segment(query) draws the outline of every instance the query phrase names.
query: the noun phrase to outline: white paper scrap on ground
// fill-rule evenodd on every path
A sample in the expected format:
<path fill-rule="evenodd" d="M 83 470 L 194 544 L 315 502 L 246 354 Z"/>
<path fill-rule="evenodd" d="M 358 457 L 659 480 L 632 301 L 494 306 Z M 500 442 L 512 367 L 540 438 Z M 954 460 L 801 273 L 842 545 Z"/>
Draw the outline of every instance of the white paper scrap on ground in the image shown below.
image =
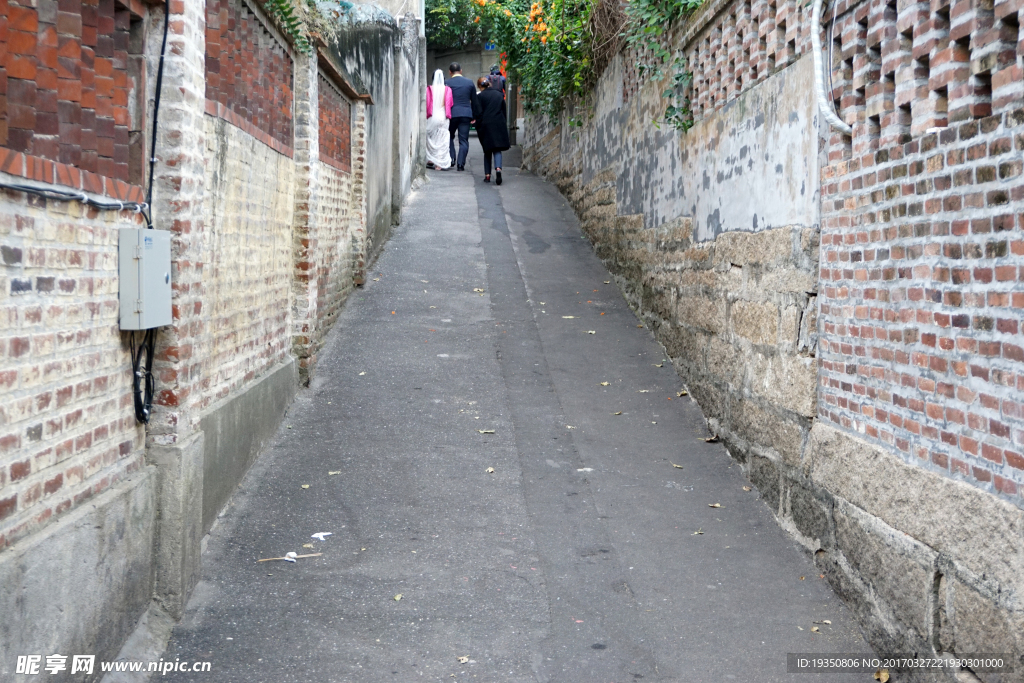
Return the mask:
<path fill-rule="evenodd" d="M 320 541 L 324 541 L 327 536 L 333 535 L 333 532 L 318 532 L 311 535 L 311 537 Z"/>

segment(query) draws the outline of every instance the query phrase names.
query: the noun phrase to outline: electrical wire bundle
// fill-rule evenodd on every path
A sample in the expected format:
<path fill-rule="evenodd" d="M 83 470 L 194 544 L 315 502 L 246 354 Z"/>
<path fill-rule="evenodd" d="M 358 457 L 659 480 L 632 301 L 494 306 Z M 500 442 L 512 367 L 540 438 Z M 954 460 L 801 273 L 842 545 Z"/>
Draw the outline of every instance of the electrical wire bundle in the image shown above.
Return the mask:
<path fill-rule="evenodd" d="M 155 349 L 156 328 L 150 328 L 144 332 L 141 343 L 136 347 L 134 331 L 130 333 L 130 342 L 134 404 L 136 419 L 143 424 L 148 424 L 151 415 L 153 398 L 155 393 L 155 380 L 152 373 L 152 368 Z"/>

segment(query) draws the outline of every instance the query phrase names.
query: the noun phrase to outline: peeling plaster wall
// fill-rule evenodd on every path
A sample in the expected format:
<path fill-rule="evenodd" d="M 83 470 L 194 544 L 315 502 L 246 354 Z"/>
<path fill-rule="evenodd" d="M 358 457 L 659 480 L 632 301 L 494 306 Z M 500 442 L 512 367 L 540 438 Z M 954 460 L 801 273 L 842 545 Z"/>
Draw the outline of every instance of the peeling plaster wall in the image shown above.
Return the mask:
<path fill-rule="evenodd" d="M 818 120 L 813 98 L 813 72 L 811 59 L 803 59 L 740 95 L 711 116 L 698 120 L 692 129 L 683 135 L 666 125 L 656 126 L 650 122 L 661 118 L 660 88 L 653 84 L 642 103 L 623 106 L 623 56 L 619 54 L 599 81 L 593 121 L 580 131 L 562 137 L 561 154 L 580 157 L 583 184 L 591 181 L 613 158 L 623 164 L 615 182 L 618 213 L 643 214 L 646 226 L 657 226 L 683 214 L 693 218 L 694 240 L 705 241 L 732 230 L 760 231 L 785 226 L 815 226 L 818 221 Z"/>

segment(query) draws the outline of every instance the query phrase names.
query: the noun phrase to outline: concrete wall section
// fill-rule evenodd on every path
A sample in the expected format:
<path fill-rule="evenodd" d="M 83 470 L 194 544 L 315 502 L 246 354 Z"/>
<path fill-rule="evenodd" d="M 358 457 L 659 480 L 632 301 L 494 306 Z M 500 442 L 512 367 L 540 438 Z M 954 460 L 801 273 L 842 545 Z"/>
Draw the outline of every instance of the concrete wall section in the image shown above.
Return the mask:
<path fill-rule="evenodd" d="M 630 105 L 623 106 L 623 55 L 619 55 L 601 78 L 595 96 L 594 120 L 575 135 L 563 136 L 561 154 L 580 158 L 582 181 L 587 184 L 613 158 L 624 165 L 616 181 L 616 199 L 620 213 L 643 214 L 646 226 L 656 226 L 683 214 L 693 218 L 695 240 L 704 241 L 731 230 L 755 231 L 787 226 L 815 226 L 818 221 L 818 145 L 816 105 L 807 95 L 813 88 L 812 59 L 805 59 L 748 89 L 712 114 L 696 121 L 693 129 L 682 135 L 666 124 L 652 126 L 664 107 L 659 84 L 648 83 Z"/>
<path fill-rule="evenodd" d="M 365 157 L 375 159 L 391 159 L 396 149 L 395 137 L 396 51 L 401 51 L 401 35 L 396 22 L 389 14 L 372 6 L 356 6 L 352 11 L 344 15 L 336 34 L 338 52 L 347 71 L 359 75 L 372 98 L 373 105 L 365 108 Z M 366 207 L 366 262 L 370 263 L 389 234 L 394 221 L 393 200 L 394 169 L 390 162 L 366 165 L 363 185 Z"/>
<path fill-rule="evenodd" d="M 202 533 L 207 533 L 244 475 L 277 429 L 298 388 L 297 362 L 290 357 L 246 387 L 245 391 L 208 407 L 200 423 L 205 442 L 204 447 L 202 490 Z"/>
<path fill-rule="evenodd" d="M 498 49 L 484 49 L 484 45 L 476 47 L 464 50 L 444 50 L 428 49 L 426 56 L 426 76 L 432 81 L 434 71 L 439 68 L 444 73 L 445 79 L 449 77 L 448 68 L 452 61 L 459 62 L 463 69 L 462 74 L 475 82 L 480 77 L 488 74 L 492 65 L 499 63 L 500 59 Z"/>
<path fill-rule="evenodd" d="M 93 498 L 39 533 L 14 545 L 0 556 L 0 679 L 16 681 L 15 667 L 18 655 L 94 654 L 98 660 L 112 660 L 152 600 L 155 568 L 153 554 L 155 519 L 157 512 L 155 469 L 147 467 Z M 72 680 L 69 675 L 52 680 Z"/>

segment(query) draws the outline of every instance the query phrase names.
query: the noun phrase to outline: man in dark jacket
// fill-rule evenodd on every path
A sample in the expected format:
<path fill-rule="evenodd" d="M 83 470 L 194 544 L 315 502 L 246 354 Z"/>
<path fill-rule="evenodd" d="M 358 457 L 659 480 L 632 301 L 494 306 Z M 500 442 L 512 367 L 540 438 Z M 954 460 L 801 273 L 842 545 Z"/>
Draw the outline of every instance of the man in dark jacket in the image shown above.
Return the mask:
<path fill-rule="evenodd" d="M 450 153 L 453 165 L 456 165 L 458 171 L 464 171 L 465 164 L 468 153 L 469 126 L 473 123 L 473 114 L 477 107 L 477 99 L 476 88 L 471 80 L 462 76 L 461 71 L 461 65 L 457 62 L 452 62 L 449 67 L 450 77 L 445 84 L 452 90 L 453 102 L 451 109 L 450 129 Z M 459 140 L 459 148 L 457 156 L 454 139 L 457 132 Z"/>
<path fill-rule="evenodd" d="M 494 90 L 500 91 L 504 97 L 506 93 L 506 78 L 501 73 L 500 67 L 496 64 L 491 67 L 488 79 L 490 83 L 490 88 Z"/>

